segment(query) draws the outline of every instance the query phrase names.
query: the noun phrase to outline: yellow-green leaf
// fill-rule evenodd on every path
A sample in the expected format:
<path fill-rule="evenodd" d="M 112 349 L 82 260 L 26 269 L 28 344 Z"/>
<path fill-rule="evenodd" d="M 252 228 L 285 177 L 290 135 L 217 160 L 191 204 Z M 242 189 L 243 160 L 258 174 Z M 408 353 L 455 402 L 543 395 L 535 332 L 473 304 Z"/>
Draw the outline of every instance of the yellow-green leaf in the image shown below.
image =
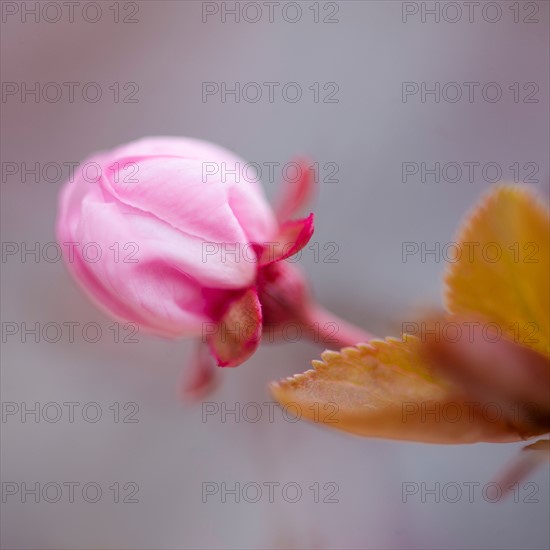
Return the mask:
<path fill-rule="evenodd" d="M 449 312 L 466 316 L 482 316 L 489 322 L 498 324 L 504 333 L 518 343 L 550 356 L 550 220 L 548 211 L 527 188 L 509 185 L 497 187 L 481 201 L 459 231 L 456 242 L 460 257 L 449 265 L 445 278 L 447 288 L 446 304 Z"/>

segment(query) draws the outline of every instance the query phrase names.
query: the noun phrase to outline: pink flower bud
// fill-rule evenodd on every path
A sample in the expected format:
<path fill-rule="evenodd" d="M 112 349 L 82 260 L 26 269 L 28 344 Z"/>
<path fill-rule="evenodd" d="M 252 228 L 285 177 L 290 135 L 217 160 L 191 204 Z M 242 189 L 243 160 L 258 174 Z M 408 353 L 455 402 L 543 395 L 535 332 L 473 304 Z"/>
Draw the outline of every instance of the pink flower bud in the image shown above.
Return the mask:
<path fill-rule="evenodd" d="M 60 244 L 73 242 L 74 257 L 67 264 L 74 277 L 93 299 L 114 317 L 139 323 L 141 329 L 167 337 L 201 335 L 205 323 L 212 322 L 216 311 L 223 311 L 226 296 L 233 299 L 235 292 L 254 285 L 257 272 L 254 248 L 244 249 L 248 244 L 269 242 L 277 234 L 277 222 L 257 182 L 242 179 L 238 173 L 246 163 L 225 149 L 203 141 L 184 138 L 146 138 L 91 157 L 76 177 L 65 185 L 61 196 L 57 233 Z"/>
<path fill-rule="evenodd" d="M 209 349 L 219 366 L 235 367 L 255 353 L 265 327 L 280 333 L 290 321 L 313 327 L 319 310 L 310 298 L 305 281 L 294 267 L 283 261 L 301 250 L 313 235 L 313 213 L 302 219 L 289 221 L 304 205 L 315 189 L 312 171 L 305 161 L 299 164 L 299 177 L 283 188 L 275 215 L 266 201 L 258 182 L 248 177 L 245 162 L 225 149 L 206 142 L 185 138 L 147 138 L 92 157 L 85 162 L 77 176 L 66 184 L 61 195 L 57 229 L 58 240 L 64 250 L 71 250 L 65 261 L 73 276 L 92 299 L 113 317 L 138 324 L 141 330 L 167 337 L 201 336 L 201 342 L 191 363 L 190 374 L 182 388 L 184 395 L 201 395 L 215 383 L 211 362 L 205 352 Z M 355 333 L 343 329 L 337 340 L 348 346 Z"/>

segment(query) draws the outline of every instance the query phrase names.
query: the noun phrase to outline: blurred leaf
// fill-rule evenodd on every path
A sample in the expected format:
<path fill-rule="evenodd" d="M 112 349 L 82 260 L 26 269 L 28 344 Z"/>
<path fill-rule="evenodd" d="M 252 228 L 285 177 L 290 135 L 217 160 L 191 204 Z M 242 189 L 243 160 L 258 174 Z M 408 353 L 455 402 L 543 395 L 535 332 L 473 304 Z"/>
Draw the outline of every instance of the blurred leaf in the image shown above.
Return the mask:
<path fill-rule="evenodd" d="M 464 316 L 481 315 L 489 322 L 496 322 L 505 333 L 519 343 L 549 356 L 550 349 L 550 222 L 548 210 L 544 208 L 528 190 L 515 186 L 499 186 L 483 200 L 461 227 L 456 241 L 462 253 L 459 259 L 450 265 L 445 277 L 447 287 L 446 304 L 449 311 Z"/>
<path fill-rule="evenodd" d="M 502 337 L 496 339 L 485 337 L 484 332 L 485 323 L 483 319 L 475 320 L 472 316 L 466 319 L 455 315 L 450 315 L 435 321 L 435 325 L 453 327 L 451 331 L 433 329 L 431 322 L 427 331 L 434 337 L 422 339 L 420 354 L 436 371 L 456 383 L 469 398 L 484 403 L 493 408 L 506 417 L 511 429 L 522 435 L 524 439 L 546 433 L 550 430 L 550 363 L 547 357 L 537 351 Z"/>

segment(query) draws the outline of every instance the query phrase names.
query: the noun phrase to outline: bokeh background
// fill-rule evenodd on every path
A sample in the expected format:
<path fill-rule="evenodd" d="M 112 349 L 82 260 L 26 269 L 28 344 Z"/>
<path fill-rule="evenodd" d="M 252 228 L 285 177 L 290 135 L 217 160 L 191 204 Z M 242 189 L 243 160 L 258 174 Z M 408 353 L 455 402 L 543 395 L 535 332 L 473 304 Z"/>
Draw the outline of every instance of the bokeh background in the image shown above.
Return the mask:
<path fill-rule="evenodd" d="M 337 163 L 336 182 L 320 181 L 314 242 L 338 244 L 337 263 L 318 262 L 310 251 L 300 261 L 321 303 L 379 335 L 396 334 L 417 308 L 441 304 L 443 263 L 417 256 L 402 262 L 402 242 L 449 243 L 463 214 L 491 185 L 478 169 L 474 182 L 421 181 L 418 175 L 402 182 L 402 162 L 495 162 L 502 168 L 504 180 L 514 178 L 510 166 L 520 162 L 522 181 L 536 164 L 533 186 L 548 200 L 549 2 L 480 2 L 470 22 L 465 2 L 454 2 L 463 12 L 454 24 L 455 8 L 422 18 L 422 3 L 389 1 L 298 2 L 302 15 L 286 1 L 275 7 L 272 22 L 266 4 L 237 2 L 242 20 L 222 11 L 235 2 L 158 1 L 118 2 L 95 2 L 102 11 L 76 3 L 72 22 L 62 2 L 2 2 L 1 77 L 3 83 L 79 82 L 74 102 L 65 94 L 57 103 L 18 94 L 2 97 L 2 241 L 29 247 L 53 241 L 58 192 L 65 177 L 10 174 L 10 165 L 80 162 L 91 153 L 146 135 L 195 136 L 224 145 L 250 161 L 286 163 L 298 154 L 307 154 L 320 163 Z M 74 422 L 69 421 L 66 407 L 58 423 L 15 415 L 2 419 L 2 481 L 20 483 L 97 483 L 104 491 L 98 503 L 85 502 L 78 487 L 72 503 L 65 494 L 57 504 L 6 495 L 2 504 L 2 548 L 133 548 L 139 549 L 244 548 L 549 548 L 549 471 L 543 468 L 529 478 L 538 493 L 521 489 L 518 499 L 488 504 L 479 489 L 515 456 L 521 444 L 438 446 L 354 438 L 309 424 L 286 422 L 280 414 L 253 423 L 213 414 L 204 423 L 202 404 L 182 403 L 177 391 L 192 346 L 138 334 L 138 343 L 115 343 L 110 320 L 91 305 L 69 277 L 62 263 L 13 255 L 2 259 L 2 322 L 20 323 L 98 322 L 104 333 L 97 343 L 86 342 L 77 328 L 75 342 L 5 336 L 2 346 L 2 400 L 29 409 L 37 404 L 79 402 Z M 222 372 L 220 388 L 206 400 L 219 406 L 269 402 L 268 382 L 306 369 L 321 350 L 312 343 L 300 343 L 263 347 L 243 367 Z M 203 103 L 202 82 L 269 82 L 297 82 L 305 93 L 298 103 L 263 98 L 255 103 L 213 96 Z M 257 503 L 202 499 L 202 483 L 298 483 L 305 493 L 297 503 L 286 502 L 277 491 L 273 504 L 265 496 Z M 497 82 L 504 92 L 501 101 L 487 102 L 477 90 L 474 102 L 402 96 L 402 82 Z M 465 490 L 456 503 L 418 494 L 403 502 L 402 483 L 458 484 Z M 337 483 L 337 503 L 315 503 L 309 485 Z M 313 102 L 310 85 L 338 84 L 337 103 Z M 83 99 L 80 91 L 86 82 L 98 83 L 104 95 L 94 104 Z M 114 502 L 113 483 L 120 483 L 121 497 L 129 495 L 128 481 L 138 486 L 135 503 Z M 103 417 L 96 423 L 81 418 L 83 404 L 98 403 Z M 524 103 L 527 82 L 537 83 L 536 103 Z M 136 423 L 123 422 L 128 403 L 137 403 Z M 123 102 L 128 82 L 137 85 L 136 102 Z M 269 198 L 278 191 L 279 171 L 276 180 L 263 182 Z M 471 503 L 464 483 L 481 483 Z M 517 104 L 508 88 L 518 82 L 521 95 Z M 122 94 L 118 103 L 109 88 L 118 83 Z M 263 11 L 258 23 L 253 21 L 257 5 Z M 117 423 L 113 416 L 118 402 L 122 417 Z M 39 16 L 23 14 L 39 5 Z M 56 23 L 57 6 L 64 10 Z"/>

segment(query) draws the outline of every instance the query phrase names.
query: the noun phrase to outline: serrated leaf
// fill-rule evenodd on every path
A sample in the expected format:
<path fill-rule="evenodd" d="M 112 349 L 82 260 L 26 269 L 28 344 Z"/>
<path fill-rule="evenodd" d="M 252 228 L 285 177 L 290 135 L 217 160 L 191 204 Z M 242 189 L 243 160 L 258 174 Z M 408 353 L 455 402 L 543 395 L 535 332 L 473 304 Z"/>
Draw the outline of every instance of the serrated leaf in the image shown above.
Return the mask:
<path fill-rule="evenodd" d="M 464 316 L 482 316 L 489 322 L 496 322 L 505 333 L 519 343 L 550 356 L 550 222 L 548 210 L 542 206 L 528 189 L 515 186 L 499 186 L 487 196 L 464 223 L 455 240 L 461 253 L 460 259 L 450 264 L 445 276 L 447 309 L 452 313 Z"/>
<path fill-rule="evenodd" d="M 519 434 L 511 431 L 508 423 L 488 416 L 480 403 L 476 405 L 455 386 L 427 367 L 420 356 L 416 339 L 408 337 L 406 341 L 391 339 L 381 341 L 375 340 L 355 348 L 345 348 L 339 352 L 328 351 L 322 354 L 322 361 L 312 361 L 314 369 L 270 385 L 273 395 L 283 405 L 297 410 L 302 417 L 329 427 L 363 436 L 437 443 L 461 443 L 511 441 L 522 439 Z"/>

